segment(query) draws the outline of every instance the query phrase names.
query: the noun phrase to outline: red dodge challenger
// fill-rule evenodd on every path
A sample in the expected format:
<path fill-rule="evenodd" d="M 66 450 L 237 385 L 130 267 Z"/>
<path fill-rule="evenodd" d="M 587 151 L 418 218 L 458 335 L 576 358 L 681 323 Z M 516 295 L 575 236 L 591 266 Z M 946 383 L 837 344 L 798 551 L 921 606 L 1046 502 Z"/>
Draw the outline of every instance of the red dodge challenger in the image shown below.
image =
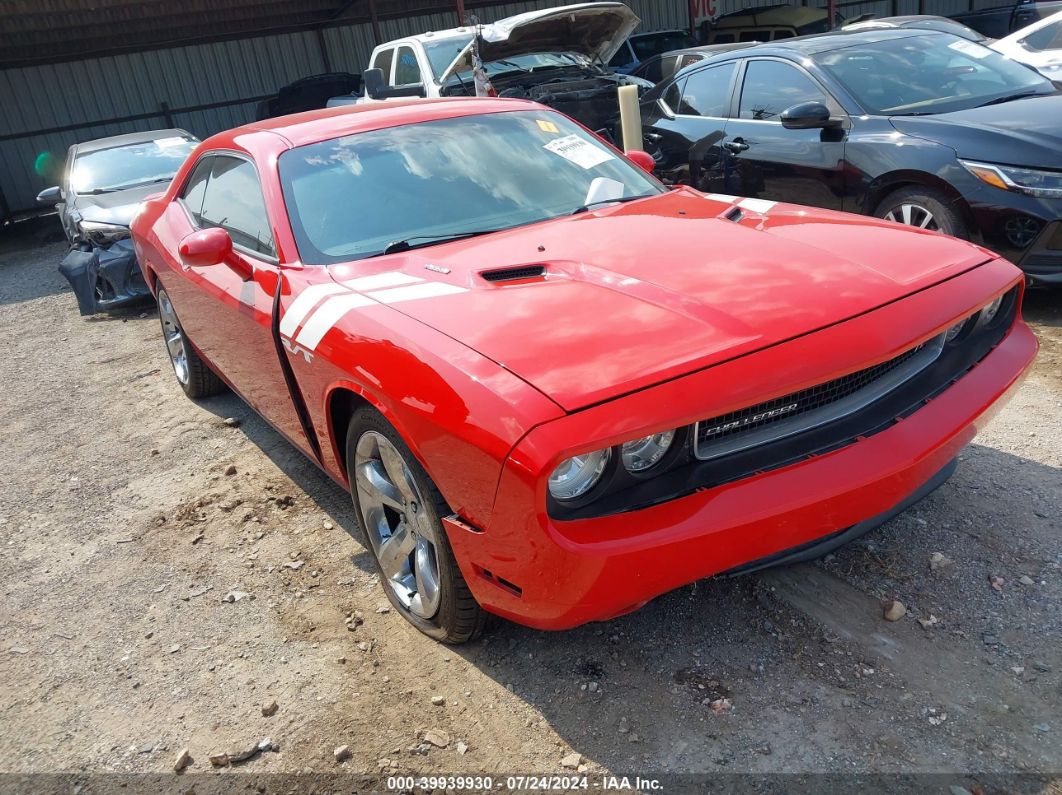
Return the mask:
<path fill-rule="evenodd" d="M 539 628 L 558 629 L 621 615 L 678 586 L 712 575 L 815 557 L 885 521 L 936 488 L 952 473 L 957 454 L 1020 380 L 1035 356 L 1037 341 L 1020 316 L 1023 277 L 1014 266 L 981 247 L 943 235 L 842 213 L 665 187 L 644 169 L 560 113 L 521 100 L 467 99 L 381 103 L 288 116 L 221 133 L 199 145 L 163 196 L 147 202 L 131 227 L 141 267 L 158 303 L 168 353 L 183 391 L 197 399 L 230 387 L 350 493 L 389 600 L 416 628 L 444 642 L 464 642 L 481 631 L 487 612 Z"/>

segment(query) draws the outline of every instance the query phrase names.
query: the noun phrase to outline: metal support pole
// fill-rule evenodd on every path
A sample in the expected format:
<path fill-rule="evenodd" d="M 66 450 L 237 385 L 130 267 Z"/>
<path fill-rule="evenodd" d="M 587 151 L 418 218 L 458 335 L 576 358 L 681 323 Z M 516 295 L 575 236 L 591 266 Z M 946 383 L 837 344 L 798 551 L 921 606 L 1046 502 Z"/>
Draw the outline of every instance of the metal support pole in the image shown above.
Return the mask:
<path fill-rule="evenodd" d="M 168 102 L 162 101 L 160 104 L 161 115 L 164 117 L 167 127 L 174 128 L 174 119 Z"/>
<path fill-rule="evenodd" d="M 458 26 L 464 26 L 466 21 L 465 18 L 465 9 L 464 0 L 455 0 L 455 10 L 456 10 Z"/>
<path fill-rule="evenodd" d="M 323 28 L 317 28 L 317 41 L 325 73 L 333 71 L 330 57 L 329 57 L 327 41 Z"/>
<path fill-rule="evenodd" d="M 696 37 L 697 0 L 689 0 L 688 5 L 689 27 L 690 36 Z"/>
<path fill-rule="evenodd" d="M 383 39 L 380 29 L 375 0 L 369 0 L 368 2 L 371 20 L 374 42 L 374 46 L 377 46 L 382 43 Z"/>
<path fill-rule="evenodd" d="M 837 9 L 836 6 L 836 0 L 828 0 L 827 8 L 828 12 L 828 29 L 833 30 L 835 26 L 836 14 Z M 924 0 L 920 0 L 922 3 Z"/>

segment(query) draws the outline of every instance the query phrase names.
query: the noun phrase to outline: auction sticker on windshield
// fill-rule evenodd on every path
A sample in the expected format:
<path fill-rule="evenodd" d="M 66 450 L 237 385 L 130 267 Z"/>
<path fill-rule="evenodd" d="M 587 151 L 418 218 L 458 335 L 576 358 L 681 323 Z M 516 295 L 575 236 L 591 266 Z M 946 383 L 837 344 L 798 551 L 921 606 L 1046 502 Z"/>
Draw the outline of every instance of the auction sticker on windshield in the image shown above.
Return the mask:
<path fill-rule="evenodd" d="M 585 169 L 589 169 L 613 159 L 609 153 L 595 146 L 577 135 L 573 134 L 549 142 L 543 147 L 550 151 Z"/>

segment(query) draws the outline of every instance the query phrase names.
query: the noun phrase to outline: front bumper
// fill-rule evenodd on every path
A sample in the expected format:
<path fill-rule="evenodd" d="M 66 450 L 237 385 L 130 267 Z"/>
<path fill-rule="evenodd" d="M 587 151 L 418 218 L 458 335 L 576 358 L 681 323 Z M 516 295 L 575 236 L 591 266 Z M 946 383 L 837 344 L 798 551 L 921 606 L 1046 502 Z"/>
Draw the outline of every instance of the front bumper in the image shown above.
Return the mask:
<path fill-rule="evenodd" d="M 139 266 L 131 239 L 124 239 L 102 248 L 88 245 L 72 247 L 60 265 L 58 270 L 70 283 L 78 303 L 80 314 L 84 316 L 120 307 L 144 299 L 149 293 Z"/>
<path fill-rule="evenodd" d="M 1039 198 L 978 184 L 969 198 L 975 226 L 979 231 L 983 244 L 1018 265 L 1026 274 L 1031 283 L 1042 285 L 1062 285 L 1062 199 Z"/>
<path fill-rule="evenodd" d="M 590 519 L 559 522 L 545 511 L 544 478 L 573 438 L 594 439 L 597 447 L 663 428 L 644 427 L 637 418 L 659 415 L 661 405 L 670 407 L 670 428 L 707 415 L 705 395 L 715 396 L 713 407 L 751 405 L 774 389 L 788 390 L 806 379 L 852 367 L 847 361 L 870 350 L 895 351 L 910 343 L 910 329 L 931 326 L 935 330 L 976 309 L 983 297 L 1014 284 L 1014 268 L 998 261 L 851 321 L 540 426 L 531 432 L 512 453 L 501 475 L 494 516 L 481 532 L 454 520 L 448 523 L 450 541 L 470 589 L 485 609 L 517 622 L 544 629 L 562 629 L 623 614 L 676 587 L 799 547 L 888 513 L 923 488 L 948 466 L 1025 374 L 1037 351 L 1037 340 L 1020 318 L 1001 343 L 969 372 L 913 414 L 878 433 L 830 453 L 641 510 Z"/>

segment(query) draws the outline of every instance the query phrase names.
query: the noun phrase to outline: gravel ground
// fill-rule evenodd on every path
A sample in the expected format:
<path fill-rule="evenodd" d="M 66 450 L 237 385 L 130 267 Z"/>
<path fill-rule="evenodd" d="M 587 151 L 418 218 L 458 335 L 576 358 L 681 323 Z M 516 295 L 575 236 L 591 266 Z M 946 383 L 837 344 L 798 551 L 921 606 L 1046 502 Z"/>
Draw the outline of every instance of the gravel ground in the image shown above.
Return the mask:
<path fill-rule="evenodd" d="M 4 437 L 0 467 L 0 626 L 0 773 L 167 773 L 183 747 L 193 758 L 185 774 L 204 786 L 232 787 L 258 773 L 572 773 L 561 760 L 592 776 L 694 773 L 938 773 L 940 785 L 1009 792 L 1021 773 L 1062 774 L 1062 548 L 1062 292 L 1030 292 L 1025 309 L 1044 345 L 1035 369 L 1016 397 L 964 454 L 955 477 L 914 509 L 821 562 L 742 578 L 705 581 L 667 594 L 631 616 L 562 633 L 543 633 L 500 622 L 485 639 L 461 648 L 442 647 L 416 633 L 387 608 L 367 555 L 353 539 L 349 498 L 232 395 L 193 404 L 181 394 L 164 355 L 156 315 L 150 307 L 84 320 L 56 268 L 66 246 L 42 240 L 39 230 L 0 239 L 0 375 Z M 280 748 L 212 773 L 209 755 L 237 752 L 267 736 Z M 893 624 L 881 620 L 882 599 L 903 601 L 908 615 Z M 351 756 L 338 763 L 333 751 L 343 745 Z M 45 789 L 45 779 L 29 778 L 22 785 Z"/>

